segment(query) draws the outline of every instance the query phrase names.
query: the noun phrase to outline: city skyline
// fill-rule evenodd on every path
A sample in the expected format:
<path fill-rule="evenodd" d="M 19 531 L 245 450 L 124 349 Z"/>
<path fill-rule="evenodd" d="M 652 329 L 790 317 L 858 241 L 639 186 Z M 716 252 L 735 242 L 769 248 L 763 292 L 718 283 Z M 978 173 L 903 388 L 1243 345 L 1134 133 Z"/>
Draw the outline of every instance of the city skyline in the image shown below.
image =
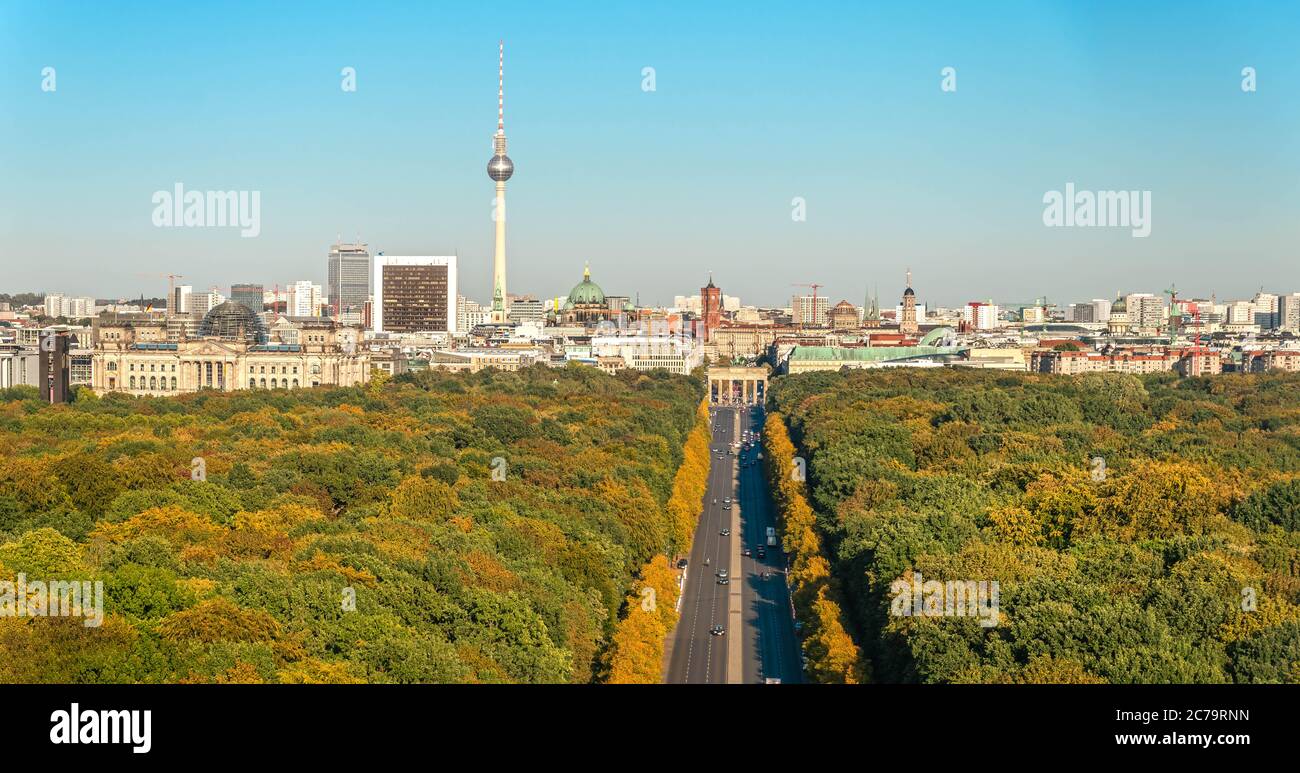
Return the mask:
<path fill-rule="evenodd" d="M 491 302 L 491 194 L 480 184 L 490 48 L 500 37 L 511 40 L 513 137 L 528 159 L 528 174 L 513 184 L 509 249 L 515 291 L 553 298 L 588 261 L 606 284 L 660 306 L 713 274 L 727 291 L 761 305 L 785 305 L 792 282 L 819 282 L 835 298 L 857 302 L 871 285 L 886 298 L 902 265 L 917 270 L 918 293 L 932 305 L 959 305 L 973 298 L 1082 300 L 1177 283 L 1193 296 L 1247 297 L 1259 288 L 1290 293 L 1300 164 L 1293 127 L 1300 116 L 1300 67 L 1284 58 L 1283 40 L 1299 27 L 1295 10 L 1260 7 L 1185 10 L 1185 23 L 1171 26 L 1172 3 L 1134 11 L 1109 3 L 1085 16 L 1087 34 L 1077 34 L 1078 11 L 1056 4 L 1020 4 L 986 13 L 952 11 L 950 33 L 919 11 L 833 6 L 798 11 L 769 6 L 748 18 L 678 4 L 656 9 L 546 12 L 506 3 L 503 11 L 452 9 L 436 19 L 403 7 L 381 18 L 334 7 L 290 29 L 288 11 L 259 10 L 267 27 L 236 37 L 239 12 L 181 9 L 162 16 L 141 8 L 78 11 L 19 4 L 4 10 L 0 168 L 12 182 L 0 194 L 0 231 L 23 260 L 6 272 L 6 289 L 131 297 L 158 293 L 153 275 L 180 272 L 195 286 L 325 280 L 321 258 L 336 231 L 356 236 L 376 253 L 457 255 L 464 269 L 464 295 Z M 178 183 L 192 190 L 260 190 L 263 224 L 256 239 L 226 228 L 153 228 L 150 195 Z M 1070 187 L 1151 191 L 1153 222 L 1149 237 L 1135 240 L 1127 229 L 1043 227 L 1043 195 Z M 344 51 L 312 49 L 311 38 L 344 28 L 384 39 L 384 45 Z M 119 30 L 124 49 L 148 37 L 153 47 L 109 59 L 85 37 Z M 1149 32 L 1148 48 L 1128 51 L 1137 34 L 1106 26 L 1122 14 Z M 1240 71 L 1248 65 L 1259 72 L 1258 92 L 1242 92 Z M 437 29 L 437 45 L 410 48 L 421 30 Z M 41 91 L 46 66 L 57 72 L 57 90 Z M 343 68 L 354 69 L 355 92 L 340 89 Z M 941 90 L 945 67 L 955 68 L 955 92 Z M 1184 62 L 1182 52 L 1200 45 L 1213 54 Z M 792 220 L 796 198 L 806 207 L 806 221 Z M 1010 54 L 1004 44 L 1024 37 L 1027 48 Z M 729 37 L 707 33 L 726 21 Z"/>

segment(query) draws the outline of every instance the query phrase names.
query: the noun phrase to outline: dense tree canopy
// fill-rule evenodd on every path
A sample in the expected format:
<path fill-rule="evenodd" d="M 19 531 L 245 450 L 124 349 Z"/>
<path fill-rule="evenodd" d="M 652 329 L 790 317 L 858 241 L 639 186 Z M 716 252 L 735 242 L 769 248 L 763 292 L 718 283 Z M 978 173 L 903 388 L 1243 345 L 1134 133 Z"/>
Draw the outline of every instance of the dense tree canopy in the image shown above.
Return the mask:
<path fill-rule="evenodd" d="M 964 682 L 1300 682 L 1300 376 L 1236 375 L 1181 380 L 1171 374 L 1141 377 L 1101 374 L 1071 377 L 937 369 L 804 374 L 777 380 L 770 394 L 808 468 L 808 487 L 826 557 L 845 597 L 851 635 L 872 661 L 874 678 L 887 681 Z M 998 581 L 1000 615 L 996 625 L 982 626 L 972 617 L 891 614 L 892 583 L 918 575 L 930 581 Z"/>
<path fill-rule="evenodd" d="M 682 506 L 671 504 L 688 436 L 699 423 L 700 381 L 659 372 L 606 375 L 593 368 L 536 368 L 516 373 L 412 374 L 360 388 L 204 393 L 164 399 L 82 395 L 70 406 L 44 406 L 31 389 L 0 390 L 0 580 L 61 578 L 104 582 L 105 621 L 94 629 L 73 618 L 0 618 L 0 682 L 587 682 L 608 676 L 610 645 L 629 594 L 672 585 L 663 555 L 683 546 Z"/>

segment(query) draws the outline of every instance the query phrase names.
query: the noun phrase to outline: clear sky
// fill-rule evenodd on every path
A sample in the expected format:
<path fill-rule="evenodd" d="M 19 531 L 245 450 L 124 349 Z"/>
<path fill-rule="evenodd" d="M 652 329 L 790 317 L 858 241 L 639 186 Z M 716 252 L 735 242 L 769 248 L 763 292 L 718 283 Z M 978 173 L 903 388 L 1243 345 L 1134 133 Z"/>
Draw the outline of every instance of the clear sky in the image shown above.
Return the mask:
<path fill-rule="evenodd" d="M 580 279 L 584 261 L 606 291 L 660 304 L 699 288 L 711 268 L 724 291 L 750 303 L 786 305 L 796 282 L 819 282 L 824 295 L 860 303 L 869 284 L 892 306 L 910 265 L 920 301 L 942 306 L 973 299 L 1073 301 L 1178 285 L 1182 293 L 1246 297 L 1258 289 L 1300 291 L 1300 58 L 1300 5 L 1280 2 L 505 2 L 4 2 L 0 4 L 0 292 L 38 290 L 109 296 L 164 293 L 168 271 L 197 287 L 325 279 L 325 255 L 338 234 L 391 254 L 460 254 L 462 291 L 486 302 L 490 285 L 492 184 L 485 172 L 495 127 L 497 39 L 506 40 L 506 126 L 516 171 L 508 186 L 510 291 L 561 295 Z M 188 189 L 261 191 L 261 235 L 242 239 L 235 229 L 154 228 L 151 195 L 178 182 Z M 1152 191 L 1152 235 L 1133 239 L 1128 229 L 1046 228 L 1043 195 L 1071 183 L 1082 189 Z M 1241 69 L 1256 67 L 1258 91 L 1243 93 Z M 957 91 L 940 90 L 942 68 L 957 68 Z M 357 91 L 343 92 L 340 70 L 356 67 Z M 57 91 L 41 91 L 44 67 L 55 67 Z M 642 68 L 655 67 L 655 92 L 642 91 Z M 806 200 L 807 221 L 791 220 L 794 197 Z"/>

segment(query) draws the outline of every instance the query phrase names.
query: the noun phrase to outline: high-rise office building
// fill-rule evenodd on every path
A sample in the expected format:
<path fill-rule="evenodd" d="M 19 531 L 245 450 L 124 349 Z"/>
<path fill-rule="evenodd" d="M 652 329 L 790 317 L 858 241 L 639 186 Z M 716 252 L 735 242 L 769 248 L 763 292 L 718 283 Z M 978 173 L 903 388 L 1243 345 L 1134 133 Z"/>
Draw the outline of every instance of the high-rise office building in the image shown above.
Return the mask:
<path fill-rule="evenodd" d="M 543 325 L 545 318 L 545 311 L 543 301 L 529 296 L 513 296 L 510 300 L 508 317 L 511 322 L 518 325 Z"/>
<path fill-rule="evenodd" d="M 230 300 L 243 305 L 255 313 L 262 313 L 264 306 L 264 287 L 260 284 L 245 283 L 231 285 Z"/>
<path fill-rule="evenodd" d="M 320 286 L 314 284 L 309 280 L 300 280 L 291 284 L 288 289 L 287 308 L 286 313 L 290 316 L 304 317 L 313 316 L 319 316 L 322 303 L 322 290 Z"/>
<path fill-rule="evenodd" d="M 364 306 L 371 296 L 371 283 L 372 279 L 371 258 L 367 245 L 363 243 L 337 243 L 332 245 L 328 256 L 327 279 L 328 301 L 332 314 L 345 321 L 354 322 L 359 321 L 364 312 Z"/>
<path fill-rule="evenodd" d="M 193 287 L 188 285 L 175 286 L 171 297 L 168 301 L 168 314 L 190 313 L 191 309 L 190 299 L 193 292 Z"/>
<path fill-rule="evenodd" d="M 225 302 L 226 298 L 216 290 L 207 292 L 195 293 L 190 295 L 188 312 L 194 315 L 203 315 L 220 304 Z"/>
<path fill-rule="evenodd" d="M 374 301 L 372 309 L 372 322 L 375 332 L 399 333 L 440 332 L 455 333 L 457 320 L 457 258 L 453 256 L 389 256 L 380 254 L 374 257 Z"/>
<path fill-rule="evenodd" d="M 514 169 L 513 162 L 507 155 L 507 140 L 504 130 L 504 43 L 499 43 L 499 85 L 498 126 L 493 140 L 494 154 L 487 167 L 490 178 L 495 181 L 496 196 L 495 221 L 495 238 L 491 322 L 501 324 L 508 323 L 508 302 L 506 284 L 505 232 L 506 222 L 506 210 L 505 199 L 506 181 L 512 176 Z"/>
<path fill-rule="evenodd" d="M 457 312 L 455 330 L 461 332 L 469 332 L 475 327 L 488 321 L 489 311 L 482 306 L 479 302 L 466 298 L 462 295 L 457 295 Z"/>
<path fill-rule="evenodd" d="M 1281 330 L 1300 335 L 1300 293 L 1292 293 L 1279 297 L 1278 326 Z"/>
<path fill-rule="evenodd" d="M 1150 333 L 1161 328 L 1165 324 L 1166 310 L 1164 297 L 1149 293 L 1133 293 L 1128 295 L 1126 300 L 1129 326 L 1137 331 Z"/>
<path fill-rule="evenodd" d="M 75 320 L 93 316 L 95 307 L 95 299 L 88 297 L 73 297 L 55 293 L 46 295 L 44 301 L 44 312 L 47 317 L 61 317 L 71 320 Z"/>
<path fill-rule="evenodd" d="M 1108 299 L 1092 299 L 1092 305 L 1094 309 L 1093 316 L 1093 322 L 1107 322 L 1109 318 L 1112 302 Z"/>
<path fill-rule="evenodd" d="M 991 330 L 1001 326 L 999 306 L 989 301 L 971 301 L 962 309 L 962 319 L 969 329 L 976 330 Z"/>
<path fill-rule="evenodd" d="M 1252 301 L 1239 300 L 1226 303 L 1225 315 L 1227 324 L 1237 326 L 1248 326 L 1255 325 L 1255 306 Z"/>
<path fill-rule="evenodd" d="M 825 326 L 827 322 L 827 314 L 829 307 L 829 299 L 824 296 L 805 295 L 792 297 L 792 320 L 794 324 L 804 326 Z"/>
<path fill-rule="evenodd" d="M 1254 307 L 1254 323 L 1264 331 L 1275 329 L 1279 326 L 1279 295 L 1261 291 L 1256 294 L 1252 300 Z"/>

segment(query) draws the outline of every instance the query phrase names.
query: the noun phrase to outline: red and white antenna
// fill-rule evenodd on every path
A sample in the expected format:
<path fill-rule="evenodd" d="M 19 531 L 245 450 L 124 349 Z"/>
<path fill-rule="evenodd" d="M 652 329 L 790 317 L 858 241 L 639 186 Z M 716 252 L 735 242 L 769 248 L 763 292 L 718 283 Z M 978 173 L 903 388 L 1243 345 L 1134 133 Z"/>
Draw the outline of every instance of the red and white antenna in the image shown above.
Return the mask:
<path fill-rule="evenodd" d="M 501 39 L 499 42 L 499 99 L 498 122 L 498 134 L 504 133 L 504 89 L 503 85 L 504 81 L 504 43 Z"/>

